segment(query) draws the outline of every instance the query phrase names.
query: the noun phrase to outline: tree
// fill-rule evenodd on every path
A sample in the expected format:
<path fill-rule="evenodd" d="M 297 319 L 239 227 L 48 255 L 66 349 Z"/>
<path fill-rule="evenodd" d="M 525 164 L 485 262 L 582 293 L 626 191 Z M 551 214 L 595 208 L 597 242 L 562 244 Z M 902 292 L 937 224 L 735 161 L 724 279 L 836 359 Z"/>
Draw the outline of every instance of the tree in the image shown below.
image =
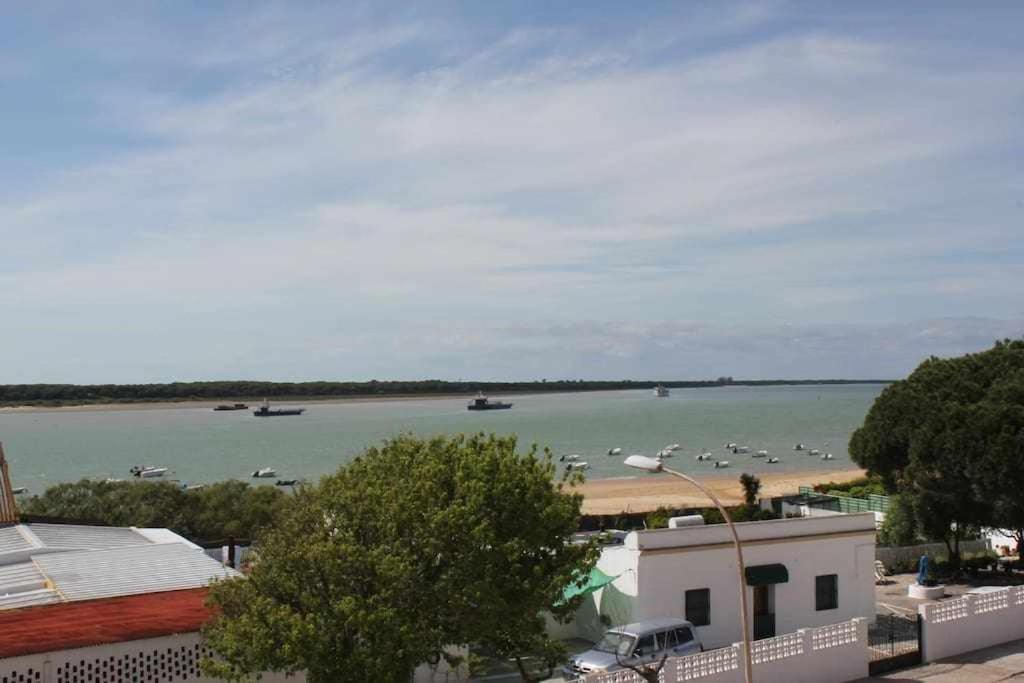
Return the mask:
<path fill-rule="evenodd" d="M 959 562 L 958 542 L 966 530 L 985 525 L 1007 528 L 1024 528 L 1024 505 L 1018 501 L 1024 477 L 1024 341 L 999 341 L 988 351 L 950 359 L 928 358 L 907 378 L 886 388 L 872 406 L 863 425 L 851 437 L 850 452 L 853 460 L 881 478 L 888 491 L 899 492 L 914 511 L 917 527 L 927 535 L 945 540 L 954 566 Z"/>
<path fill-rule="evenodd" d="M 563 646 L 545 635 L 545 611 L 563 622 L 571 617 L 583 596 L 565 600 L 562 591 L 573 582 L 583 585 L 596 559 L 597 547 L 572 543 L 583 498 L 564 490 L 570 473 L 557 482 L 550 452 L 516 454 L 516 439 L 479 435 L 425 440 L 403 435 L 367 452 L 316 485 L 304 488 L 285 504 L 274 525 L 257 537 L 257 558 L 248 577 L 217 583 L 210 596 L 220 615 L 206 628 L 206 639 L 221 658 L 203 664 L 209 675 L 240 681 L 261 671 L 305 671 L 310 681 L 407 681 L 417 664 L 449 658 L 445 646 L 468 645 L 477 653 L 515 660 L 524 680 L 537 680 L 565 657 Z"/>
<path fill-rule="evenodd" d="M 919 537 L 915 514 L 910 498 L 897 494 L 889 498 L 890 502 L 879 535 L 879 544 L 885 546 L 907 546 L 917 544 Z"/>
<path fill-rule="evenodd" d="M 745 473 L 740 476 L 739 480 L 743 489 L 744 501 L 746 506 L 753 507 L 757 504 L 758 497 L 761 487 L 761 483 L 760 479 L 753 475 Z"/>

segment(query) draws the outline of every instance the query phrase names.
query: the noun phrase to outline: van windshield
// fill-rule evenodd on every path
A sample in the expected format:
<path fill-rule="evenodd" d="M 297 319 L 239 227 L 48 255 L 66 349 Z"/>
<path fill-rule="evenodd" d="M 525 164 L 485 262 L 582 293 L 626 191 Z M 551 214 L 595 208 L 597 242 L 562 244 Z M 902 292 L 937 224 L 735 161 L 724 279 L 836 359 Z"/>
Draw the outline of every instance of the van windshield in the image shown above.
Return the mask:
<path fill-rule="evenodd" d="M 632 650 L 634 644 L 636 640 L 634 636 L 609 631 L 604 636 L 592 649 L 617 655 L 621 656 L 628 656 Z"/>

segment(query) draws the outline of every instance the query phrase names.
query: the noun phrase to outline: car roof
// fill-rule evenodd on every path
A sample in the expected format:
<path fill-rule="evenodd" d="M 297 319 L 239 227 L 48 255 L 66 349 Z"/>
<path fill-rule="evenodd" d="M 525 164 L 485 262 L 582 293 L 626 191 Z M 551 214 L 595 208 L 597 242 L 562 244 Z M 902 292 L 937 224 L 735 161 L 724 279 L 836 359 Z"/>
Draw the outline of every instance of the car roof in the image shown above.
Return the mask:
<path fill-rule="evenodd" d="M 686 626 L 692 627 L 692 623 L 684 619 L 667 617 L 631 623 L 626 625 L 613 627 L 612 631 L 633 635 L 637 635 L 656 630 L 673 627 Z"/>

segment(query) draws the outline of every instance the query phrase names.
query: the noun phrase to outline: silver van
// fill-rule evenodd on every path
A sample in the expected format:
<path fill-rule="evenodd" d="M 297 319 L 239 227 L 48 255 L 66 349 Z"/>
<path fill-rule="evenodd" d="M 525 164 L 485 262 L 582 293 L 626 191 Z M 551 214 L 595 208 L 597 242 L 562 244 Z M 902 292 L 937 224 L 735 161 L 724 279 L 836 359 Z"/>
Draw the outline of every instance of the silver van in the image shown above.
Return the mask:
<path fill-rule="evenodd" d="M 661 618 L 615 627 L 606 632 L 601 640 L 590 649 L 571 657 L 563 672 L 565 678 L 573 678 L 587 674 L 620 670 L 625 668 L 620 662 L 636 666 L 658 661 L 666 654 L 670 657 L 692 654 L 704 650 L 695 628 L 689 621 L 678 618 Z"/>

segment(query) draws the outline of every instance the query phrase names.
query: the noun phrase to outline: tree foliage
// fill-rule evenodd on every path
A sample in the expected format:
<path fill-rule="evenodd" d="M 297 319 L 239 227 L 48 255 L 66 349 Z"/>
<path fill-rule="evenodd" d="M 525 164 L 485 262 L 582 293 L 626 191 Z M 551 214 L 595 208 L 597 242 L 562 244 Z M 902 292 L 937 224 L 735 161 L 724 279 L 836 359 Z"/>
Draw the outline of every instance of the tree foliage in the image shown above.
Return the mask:
<path fill-rule="evenodd" d="M 752 507 L 756 505 L 761 488 L 761 482 L 759 478 L 754 475 L 747 473 L 742 473 L 739 479 L 743 492 L 745 506 Z"/>
<path fill-rule="evenodd" d="M 953 563 L 959 558 L 958 542 L 966 531 L 983 525 L 1018 530 L 1024 529 L 1024 505 L 1019 494 L 1024 483 L 1024 341 L 1005 340 L 984 352 L 948 359 L 928 358 L 907 378 L 886 388 L 872 406 L 863 424 L 850 439 L 850 454 L 854 461 L 880 477 L 889 491 L 899 492 L 912 511 L 919 529 L 926 535 L 946 540 Z"/>
<path fill-rule="evenodd" d="M 232 536 L 239 538 L 251 538 L 256 531 L 271 522 L 284 497 L 281 491 L 269 486 L 251 486 L 247 483 L 233 480 L 206 485 L 202 489 L 186 490 L 171 482 L 137 481 L 108 482 L 84 480 L 78 482 L 59 484 L 48 488 L 42 495 L 32 497 L 21 507 L 24 514 L 81 522 L 119 526 L 165 527 L 194 540 L 222 540 Z"/>
<path fill-rule="evenodd" d="M 405 435 L 371 449 L 315 486 L 303 488 L 288 502 L 275 525 L 258 538 L 258 556 L 248 577 L 215 584 L 210 597 L 221 613 L 206 631 L 207 640 L 222 659 L 204 664 L 209 674 L 240 681 L 261 671 L 305 671 L 311 682 L 407 681 L 418 663 L 439 661 L 451 645 L 468 645 L 481 654 L 517 661 L 526 680 L 542 675 L 565 656 L 561 645 L 546 636 L 544 612 L 562 620 L 570 618 L 582 598 L 564 601 L 563 590 L 572 582 L 583 583 L 596 560 L 596 547 L 570 543 L 577 526 L 582 498 L 563 489 L 568 473 L 557 483 L 550 452 L 516 454 L 516 439 L 479 435 L 425 440 Z"/>

